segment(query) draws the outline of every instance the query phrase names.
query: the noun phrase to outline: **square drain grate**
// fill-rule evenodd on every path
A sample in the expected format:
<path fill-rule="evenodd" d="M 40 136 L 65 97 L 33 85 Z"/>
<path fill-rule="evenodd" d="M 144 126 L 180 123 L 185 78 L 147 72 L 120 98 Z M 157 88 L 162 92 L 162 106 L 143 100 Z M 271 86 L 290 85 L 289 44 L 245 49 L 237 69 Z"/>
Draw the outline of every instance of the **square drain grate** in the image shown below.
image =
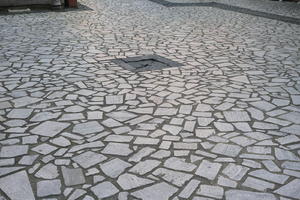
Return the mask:
<path fill-rule="evenodd" d="M 163 57 L 156 55 L 145 55 L 147 56 L 130 57 L 128 58 L 116 59 L 112 61 L 125 69 L 129 70 L 133 72 L 139 72 L 157 70 L 161 70 L 166 68 L 177 67 L 183 66 L 183 65 L 179 63 Z"/>

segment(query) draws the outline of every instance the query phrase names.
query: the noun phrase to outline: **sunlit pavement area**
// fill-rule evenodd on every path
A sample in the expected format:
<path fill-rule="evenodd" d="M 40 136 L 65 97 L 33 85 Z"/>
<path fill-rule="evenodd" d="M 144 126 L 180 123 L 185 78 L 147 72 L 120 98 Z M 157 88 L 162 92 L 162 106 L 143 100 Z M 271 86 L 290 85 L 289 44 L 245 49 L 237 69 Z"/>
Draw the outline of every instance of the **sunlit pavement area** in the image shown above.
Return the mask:
<path fill-rule="evenodd" d="M 300 4 L 263 0 L 222 0 L 213 2 L 198 0 L 81 0 L 78 9 L 7 14 L 0 15 L 0 200 L 69 200 L 82 199 L 86 200 L 109 199 L 178 200 L 185 199 L 200 200 L 215 199 L 238 200 L 300 200 Z"/>

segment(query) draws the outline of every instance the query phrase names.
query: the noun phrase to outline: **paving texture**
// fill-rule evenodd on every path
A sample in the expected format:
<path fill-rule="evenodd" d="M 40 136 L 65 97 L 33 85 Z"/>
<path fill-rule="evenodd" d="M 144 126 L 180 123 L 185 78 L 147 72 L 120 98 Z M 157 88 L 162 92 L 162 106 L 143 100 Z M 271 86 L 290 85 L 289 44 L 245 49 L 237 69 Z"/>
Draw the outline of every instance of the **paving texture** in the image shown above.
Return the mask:
<path fill-rule="evenodd" d="M 168 7 L 146 0 L 81 0 L 81 4 L 93 9 L 64 12 L 53 12 L 5 15 L 0 18 L 0 199 L 24 200 L 41 199 L 82 199 L 87 200 L 106 199 L 135 199 L 154 200 L 179 199 L 276 200 L 300 199 L 300 105 L 300 25 L 209 7 Z M 139 56 L 157 54 L 182 64 L 183 66 L 143 72 L 131 72 L 117 65 L 113 60 L 122 58 Z M 240 0 L 233 4 L 239 6 L 251 5 L 251 9 L 283 15 L 291 4 L 266 1 L 261 5 Z M 299 6 L 294 4 L 286 16 L 299 17 Z"/>

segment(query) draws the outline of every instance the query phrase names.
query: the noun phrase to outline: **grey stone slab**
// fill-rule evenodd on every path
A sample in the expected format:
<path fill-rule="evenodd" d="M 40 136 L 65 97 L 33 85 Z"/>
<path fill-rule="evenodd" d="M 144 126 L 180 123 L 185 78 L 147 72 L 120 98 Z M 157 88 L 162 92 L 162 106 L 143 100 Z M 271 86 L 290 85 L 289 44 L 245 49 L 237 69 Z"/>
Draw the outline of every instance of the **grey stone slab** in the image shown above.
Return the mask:
<path fill-rule="evenodd" d="M 95 165 L 107 159 L 107 157 L 103 155 L 94 152 L 88 151 L 76 156 L 75 156 L 71 158 L 74 162 L 78 163 L 81 167 L 85 168 L 85 169 Z"/>
<path fill-rule="evenodd" d="M 300 199 L 300 195 L 299 191 L 300 187 L 300 179 L 295 179 L 288 183 L 289 184 L 284 185 L 276 190 L 274 192 L 283 196 L 292 197 L 290 198 Z"/>
<path fill-rule="evenodd" d="M 14 109 L 10 111 L 7 115 L 8 118 L 23 119 L 25 119 L 29 117 L 33 111 L 33 109 Z"/>
<path fill-rule="evenodd" d="M 175 171 L 163 168 L 157 168 L 153 173 L 153 175 L 160 177 L 166 181 L 180 187 L 182 186 L 194 176 L 190 174 L 177 171 Z"/>
<path fill-rule="evenodd" d="M 81 168 L 68 168 L 63 166 L 61 169 L 64 181 L 64 184 L 67 186 L 71 186 L 83 184 L 86 182 L 85 179 L 85 177 Z"/>
<path fill-rule="evenodd" d="M 281 174 L 277 174 L 269 172 L 268 171 L 263 169 L 258 169 L 260 170 L 256 170 L 249 173 L 249 175 L 262 179 L 272 182 L 280 184 L 284 184 L 287 180 L 289 177 L 289 176 Z"/>
<path fill-rule="evenodd" d="M 92 187 L 91 186 L 91 191 L 100 199 L 112 196 L 118 193 L 119 191 L 113 184 L 107 181 L 100 183 Z"/>
<path fill-rule="evenodd" d="M 55 164 L 49 163 L 45 165 L 38 170 L 35 174 L 36 177 L 44 179 L 53 179 L 58 177 L 59 175 L 58 171 L 57 166 L 53 165 Z"/>
<path fill-rule="evenodd" d="M 112 178 L 116 178 L 117 177 L 122 173 L 128 168 L 132 166 L 131 164 L 118 158 L 114 158 L 116 159 L 111 160 L 100 165 L 101 170 L 108 176 Z"/>
<path fill-rule="evenodd" d="M 159 165 L 160 165 L 161 162 L 156 160 L 144 160 L 146 161 L 141 161 L 136 164 L 136 165 L 131 168 L 130 168 L 129 172 L 131 172 L 135 174 L 143 175 L 151 171 Z"/>
<path fill-rule="evenodd" d="M 200 185 L 200 187 L 198 191 L 196 191 L 198 192 L 196 193 L 201 195 L 210 197 L 218 199 L 222 199 L 224 194 L 224 190 L 223 188 L 219 186 L 207 185 Z"/>
<path fill-rule="evenodd" d="M 225 111 L 224 114 L 226 121 L 231 122 L 238 122 L 249 121 L 251 120 L 250 117 L 246 111 Z"/>
<path fill-rule="evenodd" d="M 184 161 L 184 159 L 177 158 L 175 157 L 170 157 L 172 158 L 168 158 L 164 163 L 164 167 L 175 170 L 190 172 L 194 170 L 197 166 L 195 164 L 189 163 Z"/>
<path fill-rule="evenodd" d="M 233 163 L 229 163 L 226 168 L 221 172 L 226 175 L 231 179 L 238 181 L 242 179 L 246 174 L 249 169 L 248 167 L 240 166 L 242 165 L 237 165 Z"/>
<path fill-rule="evenodd" d="M 61 181 L 59 179 L 55 179 L 53 180 L 46 180 L 37 182 L 37 196 L 40 197 L 45 197 L 51 195 L 57 195 L 61 194 Z"/>
<path fill-rule="evenodd" d="M 206 178 L 210 180 L 214 180 L 216 177 L 222 165 L 223 164 L 217 163 L 213 163 L 209 161 L 205 160 L 203 160 L 199 166 L 196 172 L 194 173 L 197 175 Z"/>
<path fill-rule="evenodd" d="M 236 157 L 242 149 L 240 146 L 236 145 L 220 143 L 217 144 L 213 147 L 212 152 L 215 153 L 226 156 L 232 157 Z"/>
<path fill-rule="evenodd" d="M 133 152 L 133 150 L 131 150 L 129 144 L 118 143 L 110 142 L 110 144 L 109 142 L 101 152 L 104 154 L 115 155 L 123 156 L 127 156 Z"/>
<path fill-rule="evenodd" d="M 158 183 L 153 185 L 134 192 L 132 194 L 134 197 L 139 198 L 145 200 L 150 200 L 165 199 L 169 199 L 173 194 L 177 192 L 178 188 L 175 187 L 166 183 L 162 182 L 163 183 Z"/>
<path fill-rule="evenodd" d="M 27 154 L 29 149 L 29 146 L 27 145 L 11 145 L 9 146 L 2 146 L 0 153 L 0 157 L 5 158 L 11 157 L 15 157 Z"/>
<path fill-rule="evenodd" d="M 21 171 L 16 173 L 0 178 L 0 188 L 10 199 L 19 200 L 28 199 L 33 200 L 35 199 L 31 185 L 27 174 L 26 171 Z"/>
<path fill-rule="evenodd" d="M 125 190 L 129 190 L 143 186 L 148 185 L 154 182 L 153 180 L 148 179 L 139 177 L 135 175 L 127 173 L 120 175 L 117 180 L 117 182 L 121 187 L 121 188 Z"/>
<path fill-rule="evenodd" d="M 53 137 L 60 133 L 65 129 L 71 125 L 69 123 L 55 122 L 51 121 L 47 121 L 40 124 L 31 130 L 31 133 L 42 136 L 51 137 Z"/>
<path fill-rule="evenodd" d="M 225 194 L 226 200 L 242 200 L 240 199 L 247 200 L 262 200 L 260 199 L 269 200 L 276 200 L 277 198 L 276 199 L 275 195 L 269 193 L 257 192 L 248 191 L 240 190 L 229 190 L 225 192 Z"/>
<path fill-rule="evenodd" d="M 98 133 L 104 130 L 104 127 L 97 122 L 95 121 L 91 121 L 89 122 L 77 124 L 74 126 L 73 131 L 73 132 L 83 135 L 85 135 L 93 133 Z"/>

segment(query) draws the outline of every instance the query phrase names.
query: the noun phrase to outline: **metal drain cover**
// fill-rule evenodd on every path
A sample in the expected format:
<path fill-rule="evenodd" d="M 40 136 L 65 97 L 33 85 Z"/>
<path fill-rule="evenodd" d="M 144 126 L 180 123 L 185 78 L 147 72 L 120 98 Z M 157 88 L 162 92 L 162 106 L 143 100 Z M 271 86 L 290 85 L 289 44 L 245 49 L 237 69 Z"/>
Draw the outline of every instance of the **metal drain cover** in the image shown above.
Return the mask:
<path fill-rule="evenodd" d="M 130 57 L 128 58 L 116 59 L 112 61 L 125 69 L 135 72 L 149 71 L 156 70 L 161 70 L 166 68 L 177 67 L 183 66 L 183 65 L 179 63 L 163 57 L 156 55 L 145 55 L 147 56 Z"/>

